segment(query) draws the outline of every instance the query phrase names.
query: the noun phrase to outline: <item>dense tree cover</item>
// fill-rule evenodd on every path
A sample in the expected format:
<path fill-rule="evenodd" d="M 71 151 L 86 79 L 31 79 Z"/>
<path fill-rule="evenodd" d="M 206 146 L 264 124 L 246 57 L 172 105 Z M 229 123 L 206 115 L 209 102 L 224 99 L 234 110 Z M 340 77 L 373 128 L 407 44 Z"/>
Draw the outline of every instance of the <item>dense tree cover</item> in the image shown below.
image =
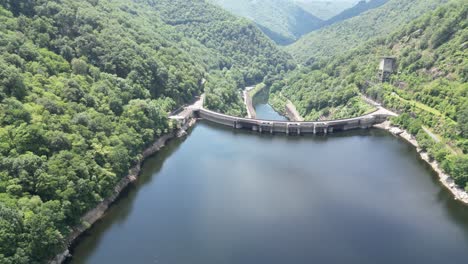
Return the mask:
<path fill-rule="evenodd" d="M 310 118 L 316 118 L 315 112 L 338 102 L 347 105 L 363 93 L 381 102 L 386 106 L 403 114 L 393 122 L 405 128 L 419 140 L 424 149 L 427 149 L 431 157 L 442 163 L 445 170 L 454 177 L 460 186 L 465 187 L 468 180 L 468 173 L 466 166 L 468 147 L 467 127 L 468 101 L 468 85 L 467 81 L 468 57 L 466 50 L 468 38 L 467 16 L 468 8 L 463 0 L 453 0 L 437 9 L 424 15 L 411 23 L 404 25 L 388 36 L 369 41 L 343 55 L 330 59 L 317 60 L 309 65 L 287 74 L 284 79 L 271 82 L 272 90 L 288 97 L 297 105 L 300 112 Z M 378 63 L 382 55 L 395 56 L 398 64 L 398 73 L 392 75 L 390 83 L 380 84 L 377 75 Z M 440 144 L 429 137 L 425 130 L 430 131 L 440 136 Z"/>
<path fill-rule="evenodd" d="M 88 71 L 93 74 L 94 68 L 87 69 L 82 62 L 87 62 L 100 70 L 131 81 L 132 86 L 142 89 L 151 88 L 150 92 L 153 97 L 166 96 L 171 97 L 180 102 L 188 101 L 202 90 L 200 83 L 205 68 L 200 57 L 195 62 L 193 54 L 201 53 L 199 57 L 205 56 L 202 46 L 188 39 L 179 42 L 182 36 L 163 24 L 153 12 L 142 8 L 127 1 L 51 1 L 17 1 L 9 0 L 4 4 L 15 13 L 23 14 L 18 19 L 18 27 L 21 31 L 22 35 L 4 38 L 4 42 L 9 45 L 30 38 L 38 47 L 48 49 L 71 63 L 75 74 L 84 73 Z M 26 44 L 17 52 L 28 56 L 23 59 L 28 61 L 33 59 L 38 55 L 31 49 L 31 44 Z M 25 15 L 30 15 L 33 21 L 29 21 Z M 185 82 L 179 86 L 178 82 Z"/>
<path fill-rule="evenodd" d="M 247 0 L 210 0 L 221 6 L 227 10 L 237 15 L 251 19 L 261 28 L 264 33 L 277 43 L 282 45 L 291 43 L 298 39 L 299 37 L 316 29 L 321 25 L 323 21 L 305 10 L 292 0 L 259 0 L 255 1 Z"/>
<path fill-rule="evenodd" d="M 32 18 L 24 16 L 16 18 L 0 7 L 0 18 L 1 22 L 0 37 L 0 94 L 0 257 L 0 263 L 40 263 L 64 247 L 64 238 L 70 231 L 70 226 L 77 224 L 81 214 L 109 195 L 116 183 L 127 171 L 145 145 L 171 128 L 166 116 L 175 103 L 172 99 L 155 99 L 147 88 L 128 78 L 124 79 L 114 74 L 106 73 L 86 61 L 92 59 L 81 57 L 85 54 L 72 55 L 70 61 L 51 51 L 60 47 L 50 47 L 40 40 L 58 33 L 58 28 L 39 17 Z M 197 79 L 189 72 L 182 72 L 185 76 Z M 72 44 L 74 53 L 79 48 Z M 173 87 L 182 90 L 180 86 Z"/>
<path fill-rule="evenodd" d="M 242 73 L 246 85 L 251 85 L 263 81 L 264 75 L 276 73 L 294 68 L 295 64 L 287 53 L 283 52 L 256 27 L 250 21 L 236 17 L 226 12 L 214 5 L 208 4 L 203 0 L 188 1 L 182 0 L 138 0 L 151 2 L 156 9 L 160 11 L 161 17 L 167 23 L 174 26 L 188 37 L 193 38 L 199 41 L 205 46 L 227 57 L 220 66 L 220 68 L 234 69 Z M 185 12 L 189 9 L 189 13 Z"/>
<path fill-rule="evenodd" d="M 247 113 L 242 97 L 241 92 L 236 85 L 235 76 L 234 77 L 230 71 L 219 71 L 221 72 L 212 73 L 207 80 L 205 90 L 206 91 L 205 98 L 205 104 L 210 106 L 210 109 L 214 111 L 228 114 L 228 115 L 245 117 Z"/>
<path fill-rule="evenodd" d="M 161 135 L 172 131 L 174 125 L 167 119 L 167 113 L 183 103 L 202 93 L 206 82 L 207 97 L 219 110 L 243 116 L 237 89 L 247 83 L 263 79 L 263 74 L 289 69 L 288 56 L 280 52 L 256 29 L 244 20 L 237 20 L 214 6 L 205 4 L 213 15 L 202 24 L 168 24 L 166 13 L 176 12 L 168 2 L 156 9 L 145 1 L 109 0 L 88 0 L 84 1 L 62 0 L 1 0 L 0 7 L 0 263 L 42 263 L 64 248 L 65 239 L 84 213 L 111 194 L 116 184 L 139 158 L 143 149 Z M 189 21 L 196 21 L 199 14 L 188 14 L 182 2 L 178 2 L 177 13 Z M 225 32 L 213 42 L 206 40 L 219 32 Z M 218 31 L 212 32 L 197 27 L 214 26 Z M 249 50 L 236 48 L 249 42 Z M 203 1 L 197 6 L 202 9 Z"/>
<path fill-rule="evenodd" d="M 307 119 L 338 118 L 359 115 L 371 110 L 359 97 L 364 93 L 403 113 L 395 122 L 415 134 L 421 145 L 463 186 L 467 184 L 468 117 L 466 44 L 468 34 L 466 25 L 467 7 L 460 1 L 429 14 L 388 36 L 371 41 L 350 52 L 331 59 L 311 61 L 309 65 L 288 73 L 294 66 L 286 53 L 280 51 L 249 21 L 233 16 L 204 1 L 164 0 L 0 0 L 0 263 L 42 263 L 64 248 L 65 239 L 84 213 L 110 194 L 115 185 L 138 159 L 141 151 L 157 137 L 172 130 L 174 125 L 167 119 L 167 113 L 205 90 L 207 106 L 214 110 L 240 116 L 246 115 L 238 88 L 263 81 L 271 90 L 274 104 L 283 107 L 286 98 L 292 100 Z M 390 84 L 374 85 L 378 55 L 396 55 L 401 74 L 393 77 Z M 402 6 L 418 14 L 439 1 L 412 1 L 415 5 L 399 0 Z M 410 18 L 398 9 L 384 15 L 385 21 L 400 14 L 405 22 Z M 436 144 L 424 130 L 429 128 L 443 138 Z M 357 39 L 366 38 L 368 32 Z M 372 27 L 369 34 L 378 30 Z"/>
<path fill-rule="evenodd" d="M 278 96 L 287 98 L 292 101 L 301 115 L 305 120 L 334 119 L 353 117 L 362 115 L 374 109 L 368 105 L 359 97 L 360 92 L 356 84 L 350 83 L 334 77 L 325 70 L 316 70 L 310 71 L 306 67 L 301 70 L 294 71 L 279 79 L 273 82 L 270 90 L 273 95 L 272 98 L 275 105 L 281 105 L 278 101 Z"/>
<path fill-rule="evenodd" d="M 389 0 L 386 4 L 357 16 L 310 33 L 304 36 L 292 45 L 288 46 L 286 50 L 292 54 L 298 62 L 303 63 L 312 62 L 321 58 L 329 58 L 344 54 L 351 49 L 358 47 L 367 41 L 373 38 L 385 36 L 395 31 L 399 26 L 407 23 L 424 14 L 429 11 L 433 10 L 442 3 L 445 3 L 450 0 Z"/>
<path fill-rule="evenodd" d="M 227 80 L 235 80 L 238 88 L 243 88 L 247 85 L 252 85 L 263 81 L 264 76 L 268 74 L 275 74 L 292 69 L 296 66 L 288 54 L 280 50 L 254 25 L 250 21 L 236 17 L 211 4 L 207 4 L 204 0 L 187 1 L 183 0 L 135 0 L 137 1 L 150 3 L 165 22 L 174 27 L 185 36 L 197 40 L 213 53 L 222 55 L 217 67 L 224 71 L 228 70 L 233 77 Z M 240 98 L 235 97 L 224 101 L 214 100 L 207 100 L 205 106 L 209 108 L 226 112 L 232 109 L 231 113 L 240 113 L 238 107 L 241 103 Z M 224 81 L 215 89 L 208 89 L 206 93 L 216 93 L 211 97 L 207 94 L 208 98 L 226 98 L 225 95 L 233 92 L 231 85 L 221 86 Z"/>
<path fill-rule="evenodd" d="M 281 45 L 286 45 L 294 42 L 302 36 L 308 33 L 326 26 L 357 16 L 366 11 L 381 6 L 389 0 L 353 1 L 355 0 L 332 2 L 326 2 L 302 0 L 258 0 L 254 1 L 248 0 L 209 0 L 240 16 L 245 17 L 254 21 L 264 33 L 277 43 Z M 317 13 L 321 14 L 320 9 L 330 10 L 338 10 L 338 13 L 333 16 L 323 20 L 313 15 Z"/>

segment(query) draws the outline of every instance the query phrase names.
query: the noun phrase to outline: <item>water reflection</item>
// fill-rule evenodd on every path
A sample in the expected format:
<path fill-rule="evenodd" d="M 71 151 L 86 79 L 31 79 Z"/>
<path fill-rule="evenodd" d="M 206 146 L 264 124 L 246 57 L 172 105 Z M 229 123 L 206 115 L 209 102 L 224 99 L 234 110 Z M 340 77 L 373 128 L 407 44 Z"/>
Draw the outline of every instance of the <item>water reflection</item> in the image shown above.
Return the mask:
<path fill-rule="evenodd" d="M 224 263 L 228 264 L 273 263 L 417 263 L 465 263 L 468 256 L 468 209 L 454 199 L 439 183 L 435 175 L 409 144 L 380 130 L 363 130 L 333 134 L 328 136 L 306 136 L 260 135 L 251 131 L 236 130 L 200 122 L 184 141 L 176 140 L 144 164 L 143 173 L 136 185 L 128 190 L 101 222 L 96 225 L 75 249 L 73 263 Z"/>

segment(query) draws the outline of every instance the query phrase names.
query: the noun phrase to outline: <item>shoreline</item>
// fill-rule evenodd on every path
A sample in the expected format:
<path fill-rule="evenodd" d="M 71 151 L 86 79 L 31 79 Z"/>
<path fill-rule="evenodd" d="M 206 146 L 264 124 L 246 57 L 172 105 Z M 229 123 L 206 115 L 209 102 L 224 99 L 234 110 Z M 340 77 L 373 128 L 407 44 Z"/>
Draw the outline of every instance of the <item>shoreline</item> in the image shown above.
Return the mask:
<path fill-rule="evenodd" d="M 250 95 L 250 90 L 246 90 L 250 87 L 246 87 L 246 89 L 242 91 L 244 104 L 246 108 L 247 112 L 247 118 L 250 118 L 255 119 L 256 117 L 256 111 L 252 101 L 253 101 L 253 96 Z"/>
<path fill-rule="evenodd" d="M 72 256 L 70 253 L 70 248 L 74 242 L 104 216 L 108 208 L 118 199 L 120 195 L 129 185 L 137 180 L 141 171 L 142 165 L 146 159 L 155 154 L 166 145 L 167 141 L 174 138 L 186 136 L 186 131 L 196 123 L 198 119 L 192 118 L 178 129 L 157 139 L 154 143 L 143 151 L 140 160 L 129 170 L 129 174 L 120 180 L 118 184 L 115 186 L 113 194 L 102 201 L 94 208 L 88 211 L 81 219 L 81 224 L 73 228 L 73 232 L 67 237 L 66 241 L 67 249 L 63 252 L 55 256 L 48 264 L 59 264 L 63 263 Z M 390 120 L 383 123 L 375 125 L 373 127 L 388 131 L 394 135 L 402 138 L 416 148 L 421 158 L 438 174 L 439 180 L 453 195 L 454 199 L 468 205 L 468 192 L 459 187 L 450 176 L 444 172 L 437 161 L 431 160 L 427 152 L 423 152 L 419 147 L 418 143 L 414 137 L 406 131 L 390 124 Z"/>
<path fill-rule="evenodd" d="M 288 100 L 285 108 L 286 116 L 290 121 L 303 122 L 304 120 L 304 118 L 300 115 L 295 106 L 290 100 Z"/>
<path fill-rule="evenodd" d="M 186 136 L 186 131 L 195 124 L 197 120 L 192 118 L 178 129 L 157 139 L 154 143 L 142 152 L 142 156 L 137 163 L 129 171 L 128 175 L 121 179 L 114 188 L 112 195 L 106 198 L 92 209 L 88 211 L 85 215 L 81 217 L 81 224 L 75 226 L 69 236 L 66 238 L 65 243 L 67 247 L 65 251 L 55 256 L 48 264 L 59 264 L 63 263 L 72 256 L 70 253 L 70 248 L 76 240 L 95 224 L 99 220 L 104 217 L 107 210 L 119 197 L 121 194 L 129 185 L 137 180 L 140 174 L 142 165 L 146 159 L 155 154 L 166 145 L 167 142 L 174 138 Z"/>
<path fill-rule="evenodd" d="M 430 158 L 428 153 L 421 150 L 417 141 L 412 135 L 405 130 L 390 124 L 390 121 L 385 121 L 384 123 L 376 125 L 373 127 L 388 131 L 394 135 L 399 137 L 403 139 L 415 147 L 421 158 L 423 160 L 438 174 L 439 181 L 441 182 L 443 186 L 451 192 L 455 200 L 458 200 L 468 206 L 468 192 L 467 192 L 456 184 L 452 177 L 443 171 L 440 165 L 437 161 Z"/>

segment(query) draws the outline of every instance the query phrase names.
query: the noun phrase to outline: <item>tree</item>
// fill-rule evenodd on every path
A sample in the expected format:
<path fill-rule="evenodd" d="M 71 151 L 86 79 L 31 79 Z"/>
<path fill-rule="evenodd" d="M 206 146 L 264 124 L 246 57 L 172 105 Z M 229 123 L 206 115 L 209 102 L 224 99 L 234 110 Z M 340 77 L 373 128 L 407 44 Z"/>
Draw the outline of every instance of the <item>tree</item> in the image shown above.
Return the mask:
<path fill-rule="evenodd" d="M 468 138 L 468 102 L 464 104 L 460 110 L 457 115 L 457 121 L 459 125 L 460 130 L 463 137 Z"/>
<path fill-rule="evenodd" d="M 56 201 L 49 201 L 36 208 L 25 220 L 24 225 L 28 231 L 27 236 L 29 242 L 26 250 L 30 252 L 32 259 L 39 263 L 50 256 L 50 253 L 57 253 L 62 249 L 64 242 L 64 237 L 57 228 L 56 224 L 64 219 L 64 215 L 61 212 L 60 204 Z"/>
<path fill-rule="evenodd" d="M 15 255 L 17 249 L 20 242 L 20 238 L 17 234 L 22 233 L 24 228 L 23 225 L 22 217 L 18 211 L 3 205 L 0 199 L 0 251 L 4 257 L 11 257 Z"/>
<path fill-rule="evenodd" d="M 31 118 L 31 114 L 26 110 L 21 102 L 13 98 L 6 98 L 0 105 L 0 123 L 3 125 L 13 125 L 13 124 L 17 125 L 22 123 L 26 123 L 30 122 Z"/>
<path fill-rule="evenodd" d="M 466 186 L 468 187 L 468 155 L 464 154 L 465 155 L 450 156 L 443 164 L 443 166 L 444 170 L 450 174 L 458 185 L 463 187 Z"/>
<path fill-rule="evenodd" d="M 13 96 L 18 99 L 22 99 L 27 93 L 26 88 L 24 84 L 23 78 L 19 69 L 14 66 L 8 66 L 4 61 L 0 60 L 0 99 L 2 99 L 2 95 L 5 96 Z"/>
<path fill-rule="evenodd" d="M 88 71 L 88 66 L 86 62 L 81 59 L 79 59 L 73 58 L 71 62 L 72 68 L 73 73 L 79 75 L 87 75 Z"/>

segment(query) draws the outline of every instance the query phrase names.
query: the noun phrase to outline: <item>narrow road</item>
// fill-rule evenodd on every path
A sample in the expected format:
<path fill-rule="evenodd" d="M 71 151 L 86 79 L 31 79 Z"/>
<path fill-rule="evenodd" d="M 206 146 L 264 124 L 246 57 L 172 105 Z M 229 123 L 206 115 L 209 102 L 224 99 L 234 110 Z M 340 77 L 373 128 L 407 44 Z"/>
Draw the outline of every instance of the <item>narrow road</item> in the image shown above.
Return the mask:
<path fill-rule="evenodd" d="M 252 102 L 252 98 L 250 97 L 249 92 L 251 90 L 256 87 L 247 87 L 243 90 L 243 94 L 244 104 L 246 107 L 247 113 L 247 117 L 253 119 L 257 118 L 256 117 L 256 112 Z"/>
<path fill-rule="evenodd" d="M 439 143 L 440 141 L 439 137 L 430 131 L 430 130 L 423 126 L 422 128 L 435 142 Z"/>
<path fill-rule="evenodd" d="M 203 108 L 203 105 L 205 96 L 203 93 L 199 98 L 190 105 L 184 106 L 182 111 L 179 111 L 174 114 L 169 115 L 169 118 L 172 119 L 185 119 L 192 115 L 193 111 L 196 110 Z"/>
<path fill-rule="evenodd" d="M 392 116 L 398 116 L 398 114 L 392 111 L 385 108 L 379 103 L 363 95 L 362 97 L 368 104 L 372 105 L 378 109 L 377 111 L 372 114 L 382 114 Z"/>
<path fill-rule="evenodd" d="M 292 122 L 293 121 L 297 121 L 301 122 L 304 121 L 304 120 L 297 110 L 297 109 L 293 103 L 289 100 L 288 101 L 286 105 L 286 109 L 288 112 L 289 116 Z"/>

